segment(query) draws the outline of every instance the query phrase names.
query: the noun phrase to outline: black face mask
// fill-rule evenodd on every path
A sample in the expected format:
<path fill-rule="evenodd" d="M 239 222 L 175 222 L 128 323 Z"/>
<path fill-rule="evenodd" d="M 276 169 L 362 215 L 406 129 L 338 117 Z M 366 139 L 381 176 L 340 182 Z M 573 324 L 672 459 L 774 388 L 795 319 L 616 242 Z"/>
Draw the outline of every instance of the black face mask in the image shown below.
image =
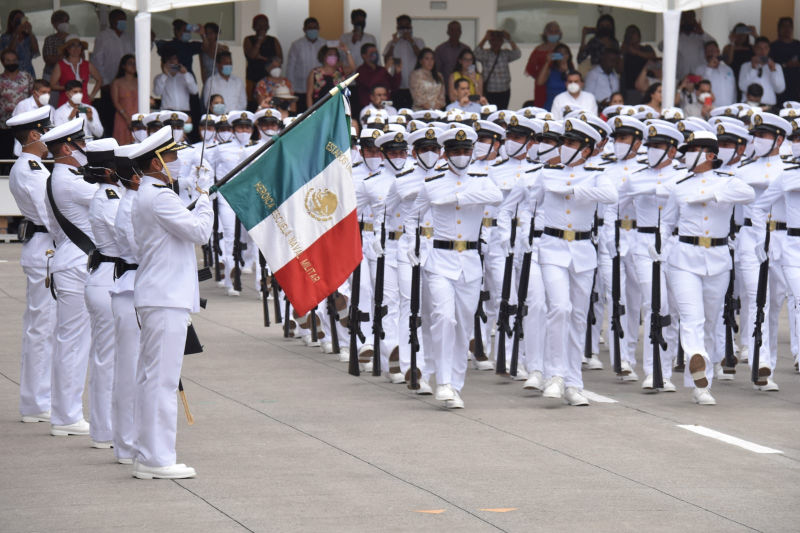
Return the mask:
<path fill-rule="evenodd" d="M 19 68 L 19 64 L 17 63 L 12 63 L 14 64 L 10 64 L 4 65 L 5 70 L 9 72 L 16 72 Z"/>
<path fill-rule="evenodd" d="M 609 37 L 613 34 L 611 28 L 604 27 L 600 27 L 597 32 L 597 36 L 600 37 Z"/>
<path fill-rule="evenodd" d="M 284 110 L 288 110 L 289 106 L 289 102 L 282 99 L 273 97 L 271 101 L 272 105 L 277 109 Z"/>

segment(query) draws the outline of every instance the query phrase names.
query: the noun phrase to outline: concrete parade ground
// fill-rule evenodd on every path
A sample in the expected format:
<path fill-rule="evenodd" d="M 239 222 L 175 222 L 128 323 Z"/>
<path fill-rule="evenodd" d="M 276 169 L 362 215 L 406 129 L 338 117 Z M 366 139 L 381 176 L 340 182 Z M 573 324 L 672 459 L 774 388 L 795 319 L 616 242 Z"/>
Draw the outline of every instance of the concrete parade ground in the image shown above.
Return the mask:
<path fill-rule="evenodd" d="M 285 340 L 278 324 L 265 329 L 252 275 L 244 276 L 242 296 L 230 299 L 212 280 L 200 284 L 209 307 L 193 318 L 205 352 L 185 358 L 182 377 L 195 423 L 189 427 L 179 404 L 178 460 L 197 469 L 196 479 L 143 481 L 131 478 L 131 467 L 115 463 L 112 450 L 91 449 L 88 437 L 50 437 L 48 424 L 21 424 L 18 411 L 21 326 L 25 302 L 25 279 L 19 264 L 20 244 L 0 245 L 0 531 L 163 532 L 354 532 L 415 531 L 678 532 L 799 531 L 800 524 L 800 377 L 792 367 L 785 310 L 781 320 L 778 368 L 775 377 L 781 392 L 755 392 L 742 365 L 733 382 L 713 382 L 717 406 L 696 406 L 676 375 L 677 393 L 644 394 L 639 383 L 620 383 L 610 369 L 607 347 L 600 353 L 607 369 L 583 372 L 591 406 L 578 408 L 546 401 L 517 382 L 470 369 L 462 395 L 467 408 L 448 411 L 431 396 L 419 396 L 380 377 L 347 375 L 347 364 L 295 340 Z"/>

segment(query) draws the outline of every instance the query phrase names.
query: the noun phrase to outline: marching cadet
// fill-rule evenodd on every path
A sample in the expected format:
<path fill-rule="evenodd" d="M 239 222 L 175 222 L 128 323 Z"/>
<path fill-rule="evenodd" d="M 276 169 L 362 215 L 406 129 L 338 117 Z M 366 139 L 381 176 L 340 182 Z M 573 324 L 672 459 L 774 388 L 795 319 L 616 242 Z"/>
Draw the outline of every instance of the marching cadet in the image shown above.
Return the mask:
<path fill-rule="evenodd" d="M 635 237 L 630 251 L 636 267 L 636 273 L 641 290 L 643 322 L 646 329 L 650 326 L 652 306 L 653 263 L 655 254 L 655 235 L 659 230 L 660 220 L 666 197 L 656 195 L 657 186 L 673 183 L 685 176 L 685 171 L 674 169 L 672 165 L 678 146 L 684 142 L 683 135 L 671 125 L 651 124 L 648 128 L 648 134 L 646 143 L 648 166 L 633 173 L 620 189 L 620 204 L 630 202 L 633 206 L 637 227 Z M 671 381 L 672 371 L 672 362 L 677 349 L 677 320 L 661 330 L 669 348 L 659 353 L 663 379 L 663 391 L 673 392 L 677 389 Z M 653 390 L 653 339 L 644 330 L 650 341 L 643 350 L 643 365 L 645 377 L 642 383 L 642 389 Z M 661 294 L 660 316 L 669 316 L 665 269 L 661 268 L 659 281 Z"/>
<path fill-rule="evenodd" d="M 559 399 L 564 398 L 571 405 L 588 405 L 588 401 L 582 393 L 583 385 L 581 371 L 592 281 L 597 263 L 597 254 L 591 240 L 596 203 L 611 204 L 618 202 L 617 189 L 606 174 L 600 170 L 583 166 L 601 138 L 595 127 L 576 119 L 565 119 L 563 141 L 560 149 L 560 165 L 543 169 L 533 198 L 544 210 L 542 222 L 543 233 L 538 245 L 538 258 L 547 299 L 547 331 L 543 365 L 546 382 L 542 397 Z"/>
<path fill-rule="evenodd" d="M 434 230 L 433 246 L 424 264 L 423 293 L 431 300 L 430 315 L 421 317 L 423 322 L 430 320 L 431 327 L 431 343 L 426 349 L 429 360 L 434 359 L 437 386 L 435 399 L 446 402 L 447 408 L 464 408 L 464 403 L 460 396 L 466 374 L 468 347 L 474 314 L 478 304 L 482 274 L 480 259 L 477 252 L 484 209 L 487 204 L 497 205 L 503 200 L 502 191 L 481 173 L 468 172 L 477 135 L 469 126 L 459 125 L 440 134 L 437 140 L 443 147 L 448 169 L 427 179 L 418 195 L 410 219 L 417 220 L 416 214 L 431 210 Z M 411 253 L 408 260 L 413 264 L 417 258 Z"/>
<path fill-rule="evenodd" d="M 88 270 L 89 275 L 86 281 L 85 296 L 87 310 L 91 319 L 92 345 L 89 367 L 89 401 L 91 408 L 91 447 L 107 449 L 112 447 L 113 434 L 112 425 L 112 392 L 114 377 L 115 340 L 111 297 L 110 292 L 114 285 L 114 269 L 119 253 L 115 236 L 115 220 L 123 189 L 118 183 L 114 151 L 118 146 L 113 138 L 92 141 L 86 144 L 87 163 L 84 169 L 84 181 L 99 185 L 89 205 L 89 220 L 96 247 L 89 256 Z"/>
<path fill-rule="evenodd" d="M 771 231 L 770 255 L 771 261 L 768 279 L 769 285 L 768 308 L 764 309 L 766 317 L 761 327 L 763 343 L 760 352 L 758 373 L 764 383 L 758 386 L 762 391 L 777 391 L 778 387 L 772 378 L 777 362 L 777 335 L 778 315 L 786 295 L 786 286 L 779 260 L 786 231 L 786 215 L 784 202 L 775 202 L 771 212 L 759 227 L 755 225 L 756 220 L 752 205 L 743 205 L 744 223 L 737 240 L 736 258 L 741 266 L 742 288 L 742 306 L 747 306 L 747 321 L 742 329 L 743 338 L 747 338 L 750 367 L 753 363 L 753 332 L 757 309 L 756 298 L 760 265 L 763 261 L 763 244 L 765 231 Z M 748 163 L 744 163 L 738 168 L 737 177 L 753 188 L 757 199 L 784 169 L 779 153 L 780 146 L 792 128 L 786 120 L 769 113 L 759 113 L 752 116 L 751 131 L 756 159 Z"/>
<path fill-rule="evenodd" d="M 165 110 L 160 113 L 159 120 L 165 126 L 170 126 L 176 145 L 182 148 L 178 153 L 178 159 L 172 167 L 171 172 L 173 176 L 180 176 L 180 180 L 177 177 L 173 185 L 185 205 L 190 204 L 194 198 L 194 189 L 195 179 L 191 172 L 192 163 L 195 158 L 193 146 L 189 145 L 185 142 L 185 135 L 191 131 L 192 126 L 188 115 L 182 112 Z"/>
<path fill-rule="evenodd" d="M 144 122 L 146 114 L 142 113 L 137 113 L 131 116 L 131 121 L 129 127 L 135 143 L 141 142 L 148 136 L 147 127 Z"/>
<path fill-rule="evenodd" d="M 24 217 L 19 234 L 23 243 L 20 263 L 27 279 L 26 294 L 27 307 L 23 317 L 23 333 L 20 378 L 20 413 L 22 422 L 50 422 L 51 367 L 54 349 L 56 318 L 56 303 L 48 288 L 48 270 L 49 254 L 54 247 L 53 238 L 48 229 L 52 226 L 47 213 L 46 183 L 50 175 L 42 162 L 42 157 L 47 156 L 47 147 L 41 139 L 51 125 L 50 119 L 52 107 L 45 105 L 39 108 L 19 114 L 7 120 L 7 125 L 22 148 L 19 157 L 12 167 L 9 176 L 9 188 L 21 213 Z"/>
<path fill-rule="evenodd" d="M 89 206 L 98 186 L 84 181 L 80 170 L 86 163 L 83 118 L 76 118 L 47 132 L 41 139 L 53 155 L 56 164 L 47 184 L 47 208 L 56 248 L 51 267 L 51 286 L 54 285 L 57 298 L 56 349 L 53 358 L 51 403 L 51 436 L 89 435 L 89 423 L 84 419 L 82 398 L 91 344 L 90 320 L 85 301 L 87 255 L 95 248 L 89 217 Z"/>
<path fill-rule="evenodd" d="M 751 202 L 755 196 L 753 188 L 735 177 L 714 172 L 713 168 L 721 163 L 716 157 L 719 148 L 716 135 L 707 131 L 694 131 L 679 149 L 686 154 L 688 176 L 669 188 L 669 198 L 663 212 L 661 230 L 664 241 L 677 227 L 678 233 L 677 243 L 670 249 L 666 260 L 669 266 L 669 288 L 677 305 L 680 318 L 680 340 L 688 362 L 685 366 L 684 385 L 693 387 L 692 400 L 701 405 L 713 405 L 717 403 L 709 391 L 713 375 L 713 368 L 710 363 L 709 348 L 713 348 L 716 323 L 720 316 L 726 290 L 731 261 L 727 245 L 733 204 Z M 664 260 L 663 254 L 650 253 L 654 260 Z"/>
<path fill-rule="evenodd" d="M 199 295 L 195 246 L 207 242 L 212 228 L 213 214 L 207 191 L 212 182 L 206 174 L 197 184 L 198 200 L 193 211 L 188 211 L 170 187 L 172 178 L 167 164 L 178 160 L 170 127 L 164 127 L 140 144 L 129 155 L 142 177 L 141 184 L 132 204 L 132 219 L 135 223 L 134 234 L 139 253 L 139 262 L 134 285 L 134 302 L 141 324 L 141 343 L 136 379 L 137 386 L 135 419 L 137 455 L 134 462 L 133 476 L 142 479 L 195 477 L 195 469 L 182 464 L 176 464 L 175 442 L 177 419 L 177 393 L 190 313 L 199 311 Z"/>
<path fill-rule="evenodd" d="M 282 124 L 280 110 L 269 108 L 261 108 L 254 114 L 254 118 L 259 136 L 259 144 L 269 140 L 280 132 Z"/>
<path fill-rule="evenodd" d="M 163 126 L 160 117 L 161 113 L 158 111 L 145 115 L 142 121 L 146 128 L 146 132 L 147 136 L 151 135 L 155 132 L 160 130 Z"/>

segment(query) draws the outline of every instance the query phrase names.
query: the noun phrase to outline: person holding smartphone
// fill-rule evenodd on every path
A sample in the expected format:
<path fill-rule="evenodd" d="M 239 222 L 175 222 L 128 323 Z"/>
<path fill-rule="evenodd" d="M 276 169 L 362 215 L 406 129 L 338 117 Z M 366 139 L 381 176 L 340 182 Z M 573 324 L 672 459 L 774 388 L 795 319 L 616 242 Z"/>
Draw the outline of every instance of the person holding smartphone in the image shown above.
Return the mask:
<path fill-rule="evenodd" d="M 769 40 L 762 36 L 756 39 L 753 56 L 749 62 L 742 65 L 739 75 L 738 86 L 742 92 L 746 92 L 749 85 L 756 83 L 762 86 L 763 90 L 762 104 L 773 106 L 777 104 L 777 95 L 785 91 L 786 85 L 782 67 L 769 57 L 770 45 Z"/>
<path fill-rule="evenodd" d="M 791 101 L 800 99 L 800 42 L 793 35 L 794 29 L 792 17 L 782 17 L 778 22 L 778 39 L 772 42 L 770 46 L 770 56 L 774 61 L 783 67 L 787 90 L 778 97 L 779 103 L 786 101 Z"/>
<path fill-rule="evenodd" d="M 71 80 L 65 83 L 63 94 L 66 95 L 67 101 L 56 109 L 53 114 L 53 120 L 56 127 L 77 118 L 84 118 L 84 135 L 88 138 L 102 138 L 104 130 L 97 110 L 91 105 L 83 102 L 83 91 L 81 82 L 77 80 Z"/>
<path fill-rule="evenodd" d="M 509 63 L 518 60 L 521 56 L 521 52 L 507 30 L 489 30 L 475 49 L 475 58 L 482 63 L 485 82 L 485 95 L 489 103 L 495 105 L 500 109 L 508 108 L 510 97 L 510 85 L 511 79 Z M 506 41 L 510 45 L 510 49 L 502 48 Z M 484 48 L 488 41 L 489 49 Z"/>
<path fill-rule="evenodd" d="M 476 113 L 480 114 L 481 108 L 481 104 L 477 101 L 473 99 L 473 95 L 470 94 L 470 86 L 468 80 L 464 78 L 460 78 L 454 81 L 453 85 L 456 97 L 446 108 L 446 110 L 458 109 L 470 113 Z"/>
<path fill-rule="evenodd" d="M 550 110 L 555 96 L 566 90 L 566 76 L 568 72 L 575 70 L 572 60 L 571 51 L 567 45 L 560 44 L 548 55 L 548 59 L 545 65 L 539 72 L 536 78 L 536 83 L 537 87 L 546 87 L 546 98 L 543 108 Z"/>
<path fill-rule="evenodd" d="M 36 78 L 35 72 L 32 64 L 32 60 L 40 55 L 38 41 L 33 33 L 31 24 L 24 12 L 18 9 L 10 11 L 7 19 L 6 32 L 0 35 L 0 50 L 10 49 L 16 52 L 21 70 L 30 74 L 32 78 Z"/>

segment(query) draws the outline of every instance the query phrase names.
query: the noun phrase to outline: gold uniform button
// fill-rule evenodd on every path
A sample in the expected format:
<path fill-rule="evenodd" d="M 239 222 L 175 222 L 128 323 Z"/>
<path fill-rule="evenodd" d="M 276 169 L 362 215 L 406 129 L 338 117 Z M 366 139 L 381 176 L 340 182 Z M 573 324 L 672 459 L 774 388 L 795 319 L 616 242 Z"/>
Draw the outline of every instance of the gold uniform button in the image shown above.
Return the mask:
<path fill-rule="evenodd" d="M 567 226 L 568 228 L 572 228 L 572 224 L 568 224 Z"/>
<path fill-rule="evenodd" d="M 566 185 L 570 186 L 568 185 L 571 185 L 571 183 L 572 182 L 568 181 L 567 180 Z"/>
<path fill-rule="evenodd" d="M 516 173 L 516 177 L 519 178 L 521 174 L 520 173 Z"/>
<path fill-rule="evenodd" d="M 627 171 L 628 169 L 627 165 L 626 167 L 625 165 L 624 170 Z"/>
<path fill-rule="evenodd" d="M 484 212 L 485 215 L 489 215 L 489 212 L 487 211 Z"/>
<path fill-rule="evenodd" d="M 700 194 L 704 194 L 704 192 L 706 191 L 702 190 L 701 189 Z"/>
<path fill-rule="evenodd" d="M 424 225 L 429 226 L 430 224 L 430 222 L 428 221 L 424 223 L 426 224 Z"/>
<path fill-rule="evenodd" d="M 767 162 L 766 165 L 768 167 L 772 166 L 771 165 L 771 163 Z"/>
<path fill-rule="evenodd" d="M 657 184 L 661 184 L 661 183 L 660 179 L 658 182 L 657 180 Z"/>
<path fill-rule="evenodd" d="M 570 214 L 572 212 L 569 210 L 570 209 L 566 210 L 566 214 Z"/>
<path fill-rule="evenodd" d="M 460 210 L 460 206 L 456 206 L 456 210 Z"/>
<path fill-rule="evenodd" d="M 456 222 L 457 224 L 461 224 L 461 220 L 457 220 Z"/>
<path fill-rule="evenodd" d="M 399 217 L 397 218 L 401 217 L 401 214 L 397 213 L 399 214 L 396 214 L 396 217 Z"/>
<path fill-rule="evenodd" d="M 576 174 L 572 173 L 570 175 L 571 179 L 573 177 L 575 177 L 575 175 Z"/>
<path fill-rule="evenodd" d="M 703 202 L 702 205 L 704 207 L 708 206 L 707 205 L 707 203 Z"/>
<path fill-rule="evenodd" d="M 570 195 L 565 195 L 565 199 L 568 200 L 570 199 Z"/>
<path fill-rule="evenodd" d="M 708 216 L 704 217 L 704 220 L 707 221 L 708 220 Z"/>
<path fill-rule="evenodd" d="M 457 186 L 460 186 L 461 184 L 461 183 L 459 180 L 457 183 Z"/>
<path fill-rule="evenodd" d="M 462 237 L 461 233 L 460 235 L 459 233 L 457 236 L 458 239 L 461 239 Z"/>
<path fill-rule="evenodd" d="M 703 179 L 702 178 L 701 183 L 705 184 L 703 183 L 706 183 L 706 181 L 707 180 Z"/>
<path fill-rule="evenodd" d="M 705 230 L 705 234 L 708 235 L 709 233 L 708 229 L 706 232 Z"/>

